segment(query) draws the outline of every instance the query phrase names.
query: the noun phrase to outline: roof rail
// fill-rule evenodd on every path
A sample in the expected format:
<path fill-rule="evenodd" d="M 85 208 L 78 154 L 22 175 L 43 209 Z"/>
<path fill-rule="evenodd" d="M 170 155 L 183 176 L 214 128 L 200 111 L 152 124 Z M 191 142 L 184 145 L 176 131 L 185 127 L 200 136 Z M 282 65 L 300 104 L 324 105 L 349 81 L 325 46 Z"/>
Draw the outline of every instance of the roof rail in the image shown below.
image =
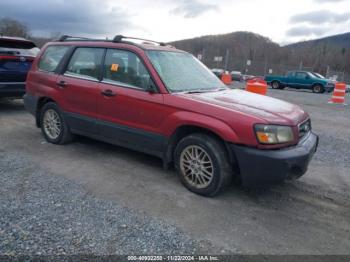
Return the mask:
<path fill-rule="evenodd" d="M 122 39 L 140 40 L 145 42 L 142 44 L 149 43 L 154 43 L 159 45 L 160 46 L 165 46 L 172 47 L 172 48 L 174 47 L 163 42 L 159 42 L 151 40 L 141 38 L 122 36 L 124 35 L 117 35 L 112 39 L 114 40 L 102 39 L 96 39 L 84 37 L 76 36 L 62 35 L 59 39 L 55 40 L 59 42 L 72 41 L 89 41 L 104 42 L 123 43 L 138 46 L 142 47 L 140 45 L 140 44 L 133 42 L 129 41 L 125 41 Z"/>
<path fill-rule="evenodd" d="M 118 43 L 123 42 L 123 38 L 124 39 L 139 40 L 148 42 L 155 43 L 161 46 L 168 46 L 163 42 L 159 42 L 151 40 L 141 38 L 129 37 L 121 35 L 117 35 L 113 38 L 112 42 Z"/>
<path fill-rule="evenodd" d="M 70 41 L 81 41 L 94 40 L 96 39 L 90 39 L 85 37 L 73 36 L 66 35 L 62 35 L 58 40 L 59 42 Z"/>

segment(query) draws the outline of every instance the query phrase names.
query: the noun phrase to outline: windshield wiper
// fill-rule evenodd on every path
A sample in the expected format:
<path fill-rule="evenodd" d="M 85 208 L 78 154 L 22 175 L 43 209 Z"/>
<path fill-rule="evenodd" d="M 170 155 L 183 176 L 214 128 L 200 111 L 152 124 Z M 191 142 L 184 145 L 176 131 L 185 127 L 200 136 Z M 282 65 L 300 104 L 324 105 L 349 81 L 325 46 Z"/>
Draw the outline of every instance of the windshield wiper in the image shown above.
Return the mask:
<path fill-rule="evenodd" d="M 205 93 L 208 91 L 206 90 L 194 90 L 190 91 L 185 91 L 182 93 L 190 94 L 201 93 Z"/>
<path fill-rule="evenodd" d="M 182 90 L 178 92 L 175 93 L 191 94 L 199 93 L 214 92 L 220 91 L 227 90 L 227 88 L 219 88 L 217 89 L 205 89 L 189 90 Z"/>
<path fill-rule="evenodd" d="M 215 90 L 212 91 L 222 91 L 230 89 L 225 87 L 223 88 L 219 88 Z"/>

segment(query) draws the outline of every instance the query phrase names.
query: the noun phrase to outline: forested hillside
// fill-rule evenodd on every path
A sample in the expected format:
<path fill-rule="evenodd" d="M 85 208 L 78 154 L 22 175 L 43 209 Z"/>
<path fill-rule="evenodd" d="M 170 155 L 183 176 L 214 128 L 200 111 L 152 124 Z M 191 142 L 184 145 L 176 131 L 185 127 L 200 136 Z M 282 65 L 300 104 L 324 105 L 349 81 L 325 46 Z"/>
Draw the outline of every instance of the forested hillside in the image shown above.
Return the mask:
<path fill-rule="evenodd" d="M 350 33 L 325 38 L 306 42 L 302 42 L 282 47 L 278 44 L 271 41 L 270 39 L 254 33 L 246 32 L 236 32 L 228 34 L 204 36 L 196 38 L 178 41 L 171 43 L 174 46 L 192 53 L 196 56 L 200 54 L 202 57 L 202 61 L 210 67 L 225 67 L 226 63 L 228 70 L 248 71 L 257 74 L 263 74 L 267 73 L 269 69 L 274 69 L 273 71 L 281 73 L 284 71 L 297 67 L 301 67 L 320 72 L 324 74 L 328 72 L 342 72 L 346 74 L 350 74 Z M 217 62 L 214 61 L 214 56 L 223 56 L 223 62 Z M 251 60 L 251 66 L 246 66 L 247 60 Z"/>

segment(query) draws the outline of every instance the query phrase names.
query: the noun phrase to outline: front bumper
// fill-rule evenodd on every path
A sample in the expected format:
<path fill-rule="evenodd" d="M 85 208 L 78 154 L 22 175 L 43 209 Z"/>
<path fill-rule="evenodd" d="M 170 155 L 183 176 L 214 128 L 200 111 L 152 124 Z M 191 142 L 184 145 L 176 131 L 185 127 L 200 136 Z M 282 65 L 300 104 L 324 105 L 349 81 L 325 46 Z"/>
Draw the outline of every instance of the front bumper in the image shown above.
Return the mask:
<path fill-rule="evenodd" d="M 238 163 L 242 185 L 248 187 L 262 186 L 272 184 L 293 178 L 298 178 L 304 174 L 307 170 L 308 165 L 318 146 L 318 136 L 311 132 L 303 138 L 296 146 L 278 150 L 262 150 L 231 144 L 231 149 L 236 158 L 235 159 Z"/>
<path fill-rule="evenodd" d="M 334 91 L 335 85 L 333 84 L 329 84 L 331 85 L 326 85 L 325 87 L 325 91 L 329 93 Z"/>

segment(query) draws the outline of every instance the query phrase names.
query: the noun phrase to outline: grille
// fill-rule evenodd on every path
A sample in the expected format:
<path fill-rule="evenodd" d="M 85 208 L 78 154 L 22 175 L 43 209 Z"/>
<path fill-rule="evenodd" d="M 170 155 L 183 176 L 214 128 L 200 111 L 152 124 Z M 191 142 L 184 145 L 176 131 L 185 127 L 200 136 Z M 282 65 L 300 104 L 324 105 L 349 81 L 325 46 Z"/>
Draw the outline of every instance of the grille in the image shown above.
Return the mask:
<path fill-rule="evenodd" d="M 304 122 L 299 125 L 299 138 L 302 138 L 303 137 L 310 132 L 312 128 L 311 125 L 311 121 L 309 118 L 308 120 Z"/>

